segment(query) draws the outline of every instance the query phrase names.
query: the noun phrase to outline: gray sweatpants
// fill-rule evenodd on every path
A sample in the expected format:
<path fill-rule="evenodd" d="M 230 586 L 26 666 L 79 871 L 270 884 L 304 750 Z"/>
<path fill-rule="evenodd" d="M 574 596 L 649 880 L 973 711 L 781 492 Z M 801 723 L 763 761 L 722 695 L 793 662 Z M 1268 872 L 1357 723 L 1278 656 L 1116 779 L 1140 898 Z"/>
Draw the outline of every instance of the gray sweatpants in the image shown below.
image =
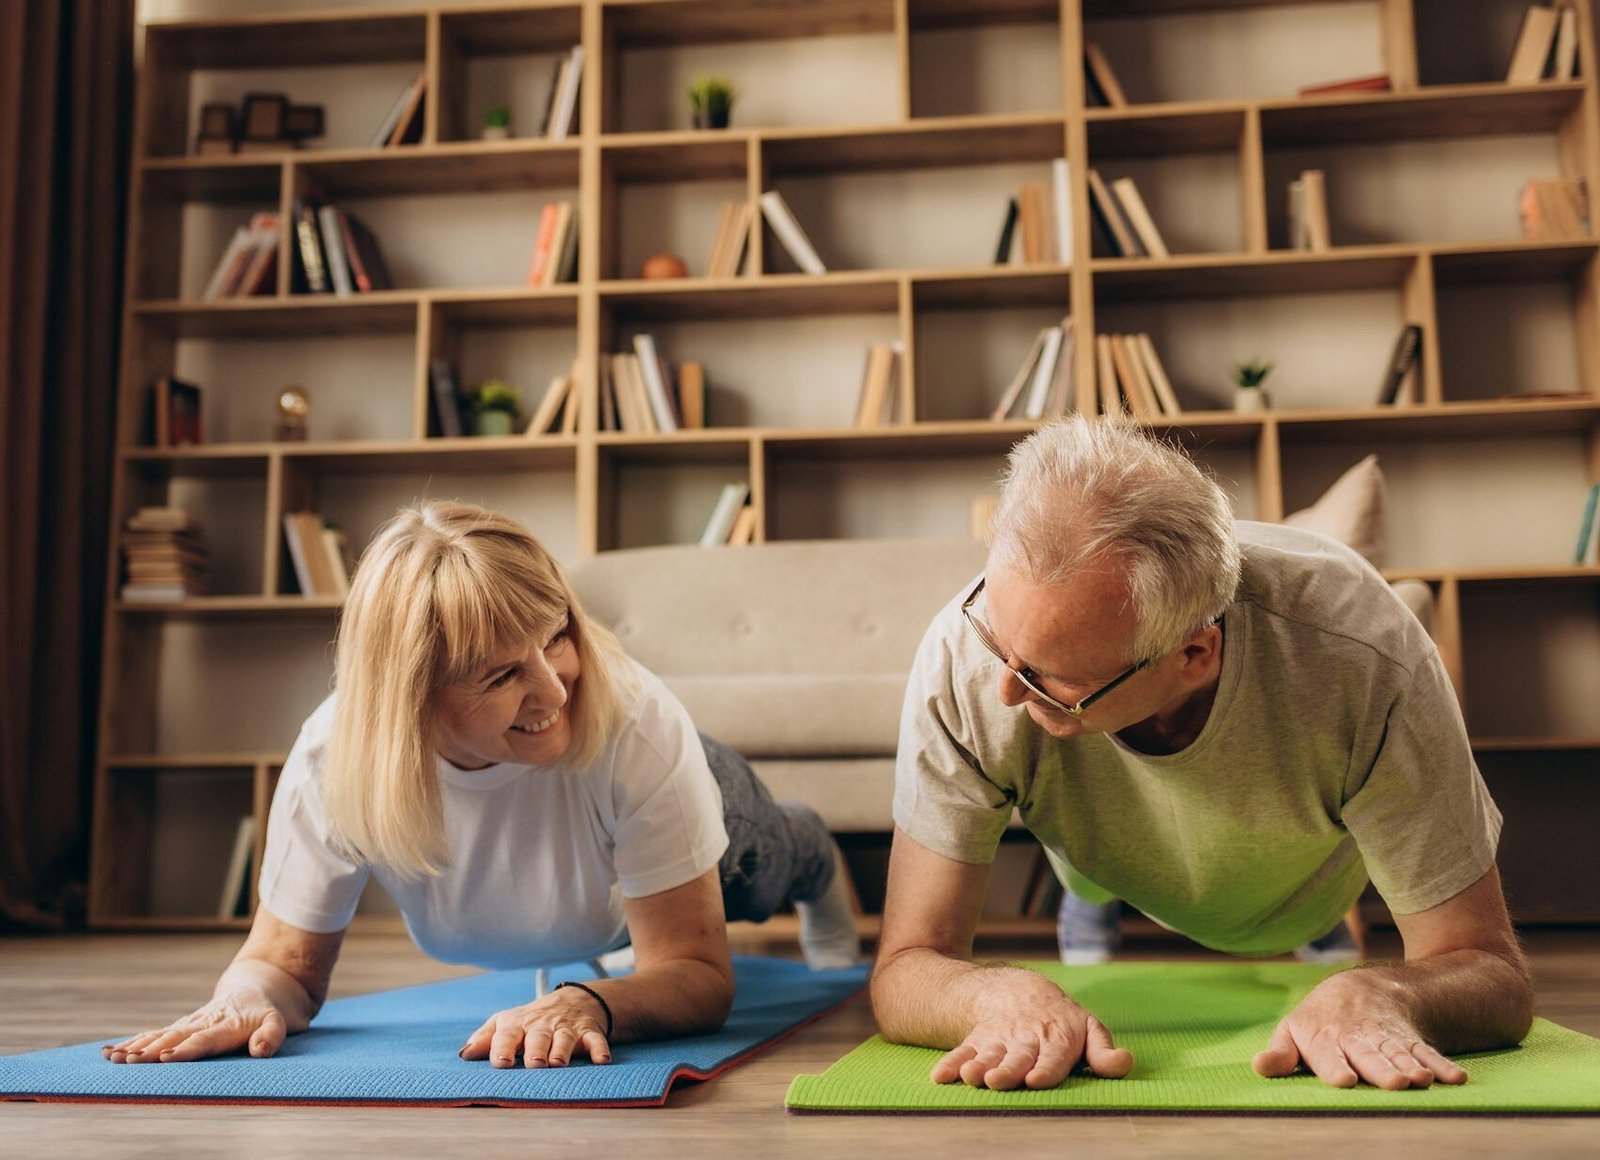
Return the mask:
<path fill-rule="evenodd" d="M 784 904 L 819 899 L 831 883 L 835 870 L 832 838 L 818 813 L 799 803 L 777 803 L 742 756 L 709 736 L 699 734 L 711 771 L 721 790 L 729 846 L 718 865 L 727 920 L 763 922 Z"/>

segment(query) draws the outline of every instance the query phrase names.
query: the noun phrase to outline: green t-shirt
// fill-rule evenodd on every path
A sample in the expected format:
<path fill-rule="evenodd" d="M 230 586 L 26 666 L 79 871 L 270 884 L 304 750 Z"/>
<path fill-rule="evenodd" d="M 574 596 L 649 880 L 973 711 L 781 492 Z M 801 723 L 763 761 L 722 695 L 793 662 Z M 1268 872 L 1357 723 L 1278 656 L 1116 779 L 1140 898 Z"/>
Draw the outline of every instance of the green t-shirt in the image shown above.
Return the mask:
<path fill-rule="evenodd" d="M 1493 864 L 1501 820 L 1474 762 L 1457 702 L 1436 649 L 1422 627 L 1375 570 L 1343 545 L 1302 530 L 1240 521 L 1244 566 L 1240 593 L 1225 614 L 1222 668 L 1213 709 L 1200 735 L 1186 749 L 1167 756 L 1142 755 L 1108 734 L 1057 741 L 1036 726 L 1022 706 L 1007 707 L 998 699 L 999 663 L 966 628 L 956 598 L 935 616 L 914 661 L 901 723 L 893 814 L 898 826 L 927 849 L 964 863 L 990 863 L 1014 808 L 1045 847 L 1059 876 L 1087 898 L 1123 897 L 1157 921 L 1209 946 L 1245 956 L 1283 953 L 1329 931 L 1354 902 L 1370 877 L 1395 914 L 1417 913 L 1444 902 L 1481 878 Z"/>

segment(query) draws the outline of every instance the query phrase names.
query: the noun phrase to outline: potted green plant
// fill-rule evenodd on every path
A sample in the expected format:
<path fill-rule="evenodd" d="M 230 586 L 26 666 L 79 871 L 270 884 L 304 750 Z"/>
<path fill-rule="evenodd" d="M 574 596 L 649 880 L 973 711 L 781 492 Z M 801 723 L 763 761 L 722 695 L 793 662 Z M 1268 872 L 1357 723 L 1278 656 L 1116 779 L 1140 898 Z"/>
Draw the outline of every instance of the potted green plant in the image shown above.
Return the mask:
<path fill-rule="evenodd" d="M 473 416 L 476 434 L 483 436 L 505 435 L 510 434 L 521 407 L 520 393 L 500 379 L 490 379 L 479 385 L 468 398 L 469 410 Z"/>
<path fill-rule="evenodd" d="M 1273 363 L 1257 359 L 1237 364 L 1234 373 L 1235 394 L 1234 409 L 1240 412 L 1257 412 L 1267 409 L 1268 403 L 1262 383 L 1273 368 Z"/>
<path fill-rule="evenodd" d="M 736 92 L 731 82 L 725 78 L 712 76 L 702 76 L 695 79 L 687 91 L 691 107 L 693 126 L 698 129 L 722 129 L 728 126 Z"/>
<path fill-rule="evenodd" d="M 483 128 L 480 137 L 485 140 L 504 140 L 511 137 L 511 129 L 512 113 L 509 105 L 502 103 L 491 106 L 485 111 Z"/>

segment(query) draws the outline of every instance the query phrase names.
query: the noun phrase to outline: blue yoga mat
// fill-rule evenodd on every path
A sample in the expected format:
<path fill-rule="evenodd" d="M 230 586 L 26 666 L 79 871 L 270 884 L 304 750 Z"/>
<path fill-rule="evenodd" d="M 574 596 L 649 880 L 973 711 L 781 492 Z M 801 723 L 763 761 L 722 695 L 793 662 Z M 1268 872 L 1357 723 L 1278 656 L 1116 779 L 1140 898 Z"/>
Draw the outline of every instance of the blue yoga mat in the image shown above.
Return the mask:
<path fill-rule="evenodd" d="M 89 1102 L 368 1105 L 618 1107 L 662 1105 L 676 1079 L 709 1079 L 847 1001 L 865 986 L 867 968 L 815 973 L 792 960 L 735 957 L 736 999 L 727 1024 L 715 1034 L 660 1042 L 616 1045 L 610 1065 L 594 1065 L 584 1059 L 556 1069 L 494 1069 L 486 1061 L 462 1062 L 456 1054 L 465 1038 L 494 1012 L 528 1002 L 534 994 L 533 971 L 500 972 L 330 1001 L 307 1032 L 289 1038 L 276 1056 L 265 1060 L 234 1056 L 189 1063 L 118 1065 L 102 1060 L 100 1047 L 123 1037 L 0 1058 L 0 1099 Z M 594 978 L 588 966 L 551 971 L 551 982 Z"/>

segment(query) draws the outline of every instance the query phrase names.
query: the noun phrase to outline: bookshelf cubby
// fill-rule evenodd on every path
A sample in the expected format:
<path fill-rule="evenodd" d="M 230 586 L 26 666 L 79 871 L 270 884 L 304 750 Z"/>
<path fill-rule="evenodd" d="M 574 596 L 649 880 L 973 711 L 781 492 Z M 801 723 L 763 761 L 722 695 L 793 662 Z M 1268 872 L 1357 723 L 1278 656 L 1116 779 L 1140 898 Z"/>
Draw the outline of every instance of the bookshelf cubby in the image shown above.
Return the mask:
<path fill-rule="evenodd" d="M 1577 79 L 1515 86 L 1502 82 L 1525 0 L 794 0 L 526 0 L 213 17 L 209 0 L 171 0 L 182 17 L 145 25 L 130 204 L 114 513 L 168 503 L 196 512 L 211 544 L 211 595 L 150 604 L 119 601 L 120 573 L 109 576 L 90 917 L 99 928 L 227 926 L 209 892 L 163 868 L 175 848 L 222 879 L 239 813 L 265 818 L 272 782 L 303 717 L 327 691 L 337 600 L 298 595 L 280 529 L 284 512 L 319 510 L 359 547 L 396 507 L 422 496 L 462 497 L 506 510 L 531 524 L 560 557 L 695 539 L 723 483 L 748 482 L 760 540 L 969 535 L 970 507 L 1032 422 L 988 418 L 1038 329 L 1073 315 L 1078 402 L 1087 403 L 1095 334 L 1151 333 L 1185 410 L 1157 424 L 1215 471 L 1244 517 L 1273 520 L 1310 502 L 1347 466 L 1376 451 L 1389 481 L 1389 573 L 1433 586 L 1438 638 L 1487 776 L 1507 816 L 1504 867 L 1517 913 L 1538 921 L 1594 921 L 1600 889 L 1572 822 L 1600 814 L 1600 569 L 1570 563 L 1584 489 L 1600 478 L 1600 242 L 1524 240 L 1515 197 L 1528 178 L 1600 178 L 1593 0 L 1576 3 L 1583 35 Z M 203 291 L 234 229 L 258 211 L 288 214 L 299 197 L 355 211 L 381 240 L 396 289 L 341 297 L 293 292 L 291 241 L 280 240 L 276 278 L 255 297 L 204 301 Z M 669 358 L 702 361 L 709 384 L 708 427 L 655 436 L 597 429 L 600 365 L 646 332 Z M 576 433 L 495 438 L 442 436 L 429 384 L 430 361 L 450 359 L 463 386 L 502 377 L 532 409 L 553 377 L 574 372 L 582 408 Z M 195 155 L 200 106 L 265 90 L 326 107 L 326 134 L 295 150 Z M 994 265 L 1006 200 L 1067 158 L 1073 249 L 1057 263 Z M 759 218 L 739 277 L 705 276 L 720 206 L 781 190 L 829 269 L 804 275 Z M 1134 177 L 1173 254 L 1167 259 L 1108 257 L 1093 236 L 1086 174 Z M 164 449 L 144 442 L 148 390 L 162 374 L 205 387 L 205 443 Z M 903 423 L 862 431 L 852 425 L 868 346 L 900 342 L 911 405 Z M 564 199 L 578 207 L 577 281 L 532 290 L 525 283 L 542 205 Z M 1326 171 L 1332 247 L 1315 253 L 1288 248 L 1286 183 L 1307 167 Z M 578 44 L 586 56 L 573 133 L 559 141 L 537 136 L 554 68 Z M 1375 403 L 1395 335 L 1406 322 L 1424 327 L 1416 401 L 1400 408 Z M 702 73 L 726 74 L 739 92 L 729 130 L 692 130 L 683 90 Z M 390 148 L 369 143 L 398 93 L 420 74 L 428 85 L 418 142 Z M 1276 362 L 1267 412 L 1232 412 L 1231 365 L 1257 356 Z M 1091 108 L 1080 64 L 1088 40 L 1105 51 L 1130 103 Z M 273 442 L 276 394 L 293 383 L 312 397 L 306 442 Z M 1297 97 L 1300 86 L 1382 71 L 1393 91 Z M 686 260 L 687 278 L 643 280 L 642 262 L 665 250 Z M 480 139 L 485 108 L 511 106 L 512 139 Z M 849 836 L 857 873 L 882 872 L 870 836 Z"/>

